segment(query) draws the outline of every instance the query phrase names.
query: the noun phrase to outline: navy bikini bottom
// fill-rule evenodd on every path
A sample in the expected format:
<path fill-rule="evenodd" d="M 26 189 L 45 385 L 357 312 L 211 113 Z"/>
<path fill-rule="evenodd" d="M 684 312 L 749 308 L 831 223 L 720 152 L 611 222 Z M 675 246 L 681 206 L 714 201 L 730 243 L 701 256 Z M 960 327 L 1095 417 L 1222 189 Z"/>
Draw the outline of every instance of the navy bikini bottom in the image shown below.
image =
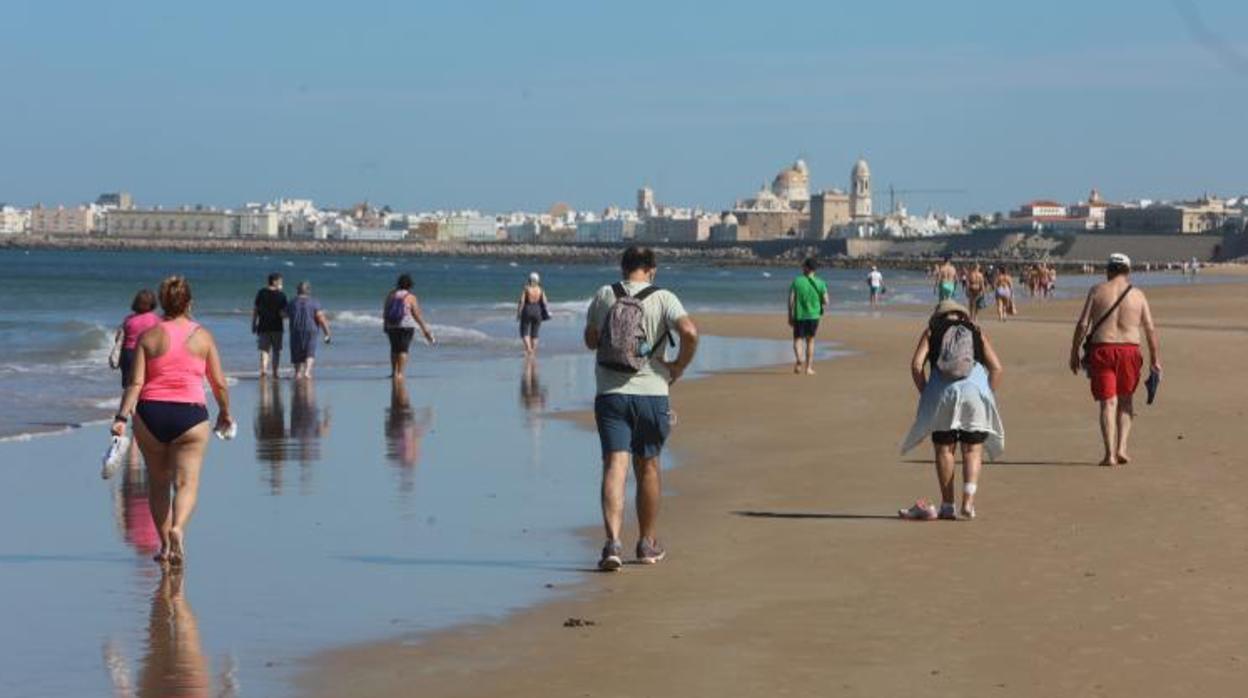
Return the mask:
<path fill-rule="evenodd" d="M 168 444 L 199 424 L 208 421 L 209 415 L 205 405 L 199 404 L 145 400 L 138 402 L 136 412 L 149 432 L 161 443 Z"/>

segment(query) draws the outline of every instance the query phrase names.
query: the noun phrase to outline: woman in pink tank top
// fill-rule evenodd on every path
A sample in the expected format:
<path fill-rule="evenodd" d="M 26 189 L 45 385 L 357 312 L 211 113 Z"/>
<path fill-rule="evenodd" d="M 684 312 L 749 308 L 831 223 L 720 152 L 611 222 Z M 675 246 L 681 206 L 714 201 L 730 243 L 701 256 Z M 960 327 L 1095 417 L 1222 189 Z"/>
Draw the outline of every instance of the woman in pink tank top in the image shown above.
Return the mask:
<path fill-rule="evenodd" d="M 155 294 L 150 290 L 145 288 L 137 292 L 131 304 L 132 313 L 124 319 L 118 331 L 122 345 L 118 362 L 118 367 L 121 371 L 123 391 L 133 379 L 132 370 L 135 350 L 140 336 L 160 322 L 160 318 L 155 311 L 157 302 Z"/>
<path fill-rule="evenodd" d="M 220 431 L 231 427 L 228 390 L 213 335 L 190 319 L 191 288 L 183 277 L 173 275 L 162 282 L 159 295 L 165 318 L 154 328 L 141 334 L 135 347 L 131 381 L 126 387 L 111 431 L 121 436 L 127 421 L 133 414 L 135 436 L 148 468 L 150 513 L 162 543 L 155 560 L 181 566 L 185 556 L 184 538 L 186 525 L 196 505 L 199 475 L 210 432 L 204 384 L 207 378 L 219 409 L 215 428 Z"/>

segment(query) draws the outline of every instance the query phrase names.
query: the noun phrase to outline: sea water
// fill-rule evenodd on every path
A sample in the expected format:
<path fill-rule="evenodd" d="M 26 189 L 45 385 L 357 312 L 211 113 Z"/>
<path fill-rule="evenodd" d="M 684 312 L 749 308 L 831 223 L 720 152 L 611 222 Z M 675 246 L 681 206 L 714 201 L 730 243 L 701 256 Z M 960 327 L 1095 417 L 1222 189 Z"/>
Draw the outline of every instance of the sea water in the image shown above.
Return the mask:
<path fill-rule="evenodd" d="M 593 393 L 593 361 L 579 345 L 584 306 L 596 287 L 618 276 L 610 265 L 540 266 L 555 316 L 544 328 L 540 360 L 524 362 L 515 333 L 514 306 L 530 267 L 489 261 L 302 256 L 276 257 L 141 253 L 28 253 L 0 251 L 0 423 L 11 437 L 0 444 L 0 531 L 0 696 L 165 694 L 282 695 L 301 658 L 328 647 L 386 637 L 411 636 L 465 622 L 489 620 L 558 594 L 592 568 L 598 550 L 575 530 L 597 522 L 597 437 L 558 414 L 588 407 Z M 187 571 L 165 578 L 150 558 L 158 546 L 147 507 L 147 482 L 136 452 L 108 482 L 100 479 L 99 454 L 107 441 L 106 423 L 89 422 L 114 411 L 119 377 L 104 364 L 110 336 L 135 290 L 174 272 L 187 274 L 196 294 L 195 316 L 217 335 L 231 380 L 237 439 L 211 442 L 203 471 L 199 508 L 189 529 Z M 308 278 L 334 324 L 334 344 L 320 348 L 316 381 L 257 381 L 249 322 L 251 298 L 270 270 L 283 271 L 288 289 Z M 720 309 L 759 313 L 760 322 L 781 322 L 791 270 L 678 266 L 660 269 L 659 283 L 677 291 L 694 313 Z M 440 345 L 414 348 L 408 379 L 399 386 L 386 379 L 386 345 L 380 331 L 381 301 L 399 271 L 411 271 Z M 706 338 L 695 366 L 699 372 L 781 363 L 790 359 L 787 342 Z M 860 272 L 830 272 L 834 310 L 851 313 L 866 309 Z M 928 283 L 921 275 L 889 274 L 890 296 L 915 303 L 928 296 Z M 698 417 L 682 413 L 673 441 Z"/>

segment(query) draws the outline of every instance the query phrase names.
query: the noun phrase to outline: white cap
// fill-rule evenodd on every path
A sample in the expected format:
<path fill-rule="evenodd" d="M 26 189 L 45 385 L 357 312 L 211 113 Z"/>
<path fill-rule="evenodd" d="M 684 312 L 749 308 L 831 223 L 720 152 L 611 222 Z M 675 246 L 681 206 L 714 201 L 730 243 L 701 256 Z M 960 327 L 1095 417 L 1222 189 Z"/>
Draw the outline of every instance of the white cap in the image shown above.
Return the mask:
<path fill-rule="evenodd" d="M 1129 268 L 1131 267 L 1131 261 L 1129 257 L 1122 253 L 1112 253 L 1108 259 L 1108 264 L 1113 265 L 1120 265 Z"/>
<path fill-rule="evenodd" d="M 540 276 L 538 272 L 531 272 L 528 277 L 530 284 L 540 284 Z"/>

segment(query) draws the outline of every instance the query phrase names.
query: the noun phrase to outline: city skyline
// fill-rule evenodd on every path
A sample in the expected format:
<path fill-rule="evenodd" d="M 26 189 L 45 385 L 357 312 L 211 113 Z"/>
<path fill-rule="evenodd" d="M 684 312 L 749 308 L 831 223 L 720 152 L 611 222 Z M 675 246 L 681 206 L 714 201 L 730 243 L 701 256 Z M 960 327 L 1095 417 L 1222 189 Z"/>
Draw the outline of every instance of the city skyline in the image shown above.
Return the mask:
<path fill-rule="evenodd" d="M 1248 9 L 1231 2 L 1053 3 L 1042 8 L 985 7 L 969 2 L 865 8 L 792 3 L 788 12 L 759 17 L 750 4 L 726 2 L 712 15 L 693 7 L 641 2 L 622 8 L 593 8 L 558 2 L 520 9 L 494 3 L 412 8 L 363 1 L 347 11 L 326 2 L 261 8 L 228 2 L 206 7 L 60 5 L 17 2 L 0 62 L 14 97 L 0 114 L 0 201 L 23 205 L 83 202 L 102 190 L 130 190 L 146 205 L 231 205 L 295 195 L 345 206 L 363 199 L 401 209 L 539 210 L 562 200 L 583 211 L 628 204 L 637 185 L 651 184 L 663 201 L 718 211 L 758 188 L 760 178 L 796 156 L 811 162 L 811 189 L 846 188 L 851 164 L 861 155 L 872 161 L 878 196 L 888 189 L 963 189 L 966 193 L 905 199 L 917 210 L 1004 211 L 1030 198 L 1078 201 L 1095 185 L 1109 199 L 1194 197 L 1206 190 L 1234 196 L 1246 188 L 1232 139 L 1248 100 L 1240 48 L 1214 32 L 1248 19 Z"/>

